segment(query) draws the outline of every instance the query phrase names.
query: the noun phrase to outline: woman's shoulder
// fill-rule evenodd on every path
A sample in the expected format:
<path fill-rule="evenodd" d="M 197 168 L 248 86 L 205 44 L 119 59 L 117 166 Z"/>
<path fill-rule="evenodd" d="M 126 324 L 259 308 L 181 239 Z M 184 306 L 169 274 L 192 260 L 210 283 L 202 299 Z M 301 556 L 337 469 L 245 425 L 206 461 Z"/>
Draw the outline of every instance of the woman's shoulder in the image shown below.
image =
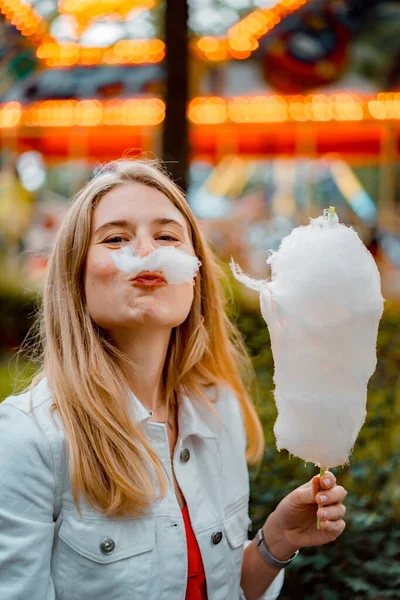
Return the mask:
<path fill-rule="evenodd" d="M 53 396 L 47 378 L 43 377 L 40 381 L 20 394 L 7 397 L 0 405 L 0 419 L 11 431 L 16 436 L 20 428 L 28 429 L 30 422 L 32 431 L 39 429 L 48 440 L 51 445 L 55 444 L 59 439 L 63 437 L 61 423 L 57 411 L 52 411 L 53 403 Z"/>
<path fill-rule="evenodd" d="M 16 395 L 12 395 L 6 398 L 2 403 L 2 405 L 10 405 L 28 414 L 33 410 L 39 407 L 44 403 L 48 402 L 52 402 L 52 394 L 46 377 L 44 377 L 35 384 L 26 389 L 21 393 Z"/>

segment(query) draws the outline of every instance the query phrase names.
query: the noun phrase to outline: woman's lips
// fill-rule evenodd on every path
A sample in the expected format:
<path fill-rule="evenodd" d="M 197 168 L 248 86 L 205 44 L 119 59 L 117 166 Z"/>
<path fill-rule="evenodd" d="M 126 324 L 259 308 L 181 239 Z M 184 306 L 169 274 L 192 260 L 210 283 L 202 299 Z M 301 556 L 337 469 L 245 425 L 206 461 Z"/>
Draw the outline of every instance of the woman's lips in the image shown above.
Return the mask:
<path fill-rule="evenodd" d="M 166 280 L 160 275 L 156 273 L 141 273 L 135 277 L 131 282 L 134 285 L 144 287 L 158 287 L 166 285 Z"/>

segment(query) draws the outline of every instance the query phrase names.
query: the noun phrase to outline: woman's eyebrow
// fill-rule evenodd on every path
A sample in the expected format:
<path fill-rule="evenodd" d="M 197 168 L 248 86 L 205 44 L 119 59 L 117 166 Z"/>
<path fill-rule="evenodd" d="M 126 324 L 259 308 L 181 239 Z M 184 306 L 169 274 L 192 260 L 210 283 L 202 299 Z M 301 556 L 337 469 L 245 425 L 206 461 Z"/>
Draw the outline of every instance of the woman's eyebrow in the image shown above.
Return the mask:
<path fill-rule="evenodd" d="M 96 234 L 105 228 L 114 226 L 121 227 L 129 227 L 129 224 L 127 220 L 113 220 L 102 225 L 95 231 L 95 235 Z M 159 225 L 175 225 L 179 227 L 184 231 L 184 226 L 175 219 L 167 218 L 160 218 L 153 220 L 152 224 Z"/>
<path fill-rule="evenodd" d="M 96 234 L 103 229 L 107 227 L 113 226 L 122 227 L 128 227 L 129 223 L 125 220 L 115 220 L 106 223 L 102 225 L 98 228 L 96 229 L 95 234 Z"/>
<path fill-rule="evenodd" d="M 167 218 L 158 218 L 160 219 L 155 219 L 153 222 L 153 224 L 160 225 L 176 225 L 182 229 L 183 231 L 184 229 L 184 228 L 182 224 L 176 220 L 175 219 Z"/>

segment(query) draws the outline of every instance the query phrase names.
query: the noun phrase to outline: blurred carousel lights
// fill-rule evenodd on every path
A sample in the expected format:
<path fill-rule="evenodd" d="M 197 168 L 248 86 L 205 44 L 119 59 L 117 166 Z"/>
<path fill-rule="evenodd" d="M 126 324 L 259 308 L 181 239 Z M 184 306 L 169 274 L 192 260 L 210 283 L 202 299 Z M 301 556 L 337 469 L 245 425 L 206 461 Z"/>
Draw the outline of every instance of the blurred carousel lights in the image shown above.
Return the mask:
<path fill-rule="evenodd" d="M 369 110 L 372 116 L 378 120 L 393 119 L 400 119 L 400 92 L 386 92 L 384 93 L 379 93 L 376 100 L 371 100 L 368 105 Z"/>
<path fill-rule="evenodd" d="M 134 98 L 132 99 L 101 101 L 95 99 L 91 100 L 47 100 L 30 104 L 25 107 L 21 116 L 21 107 L 14 102 L 0 106 L 0 128 L 15 126 L 19 124 L 28 127 L 70 127 L 74 126 L 93 127 L 105 125 L 153 126 L 161 123 L 165 117 L 165 103 L 159 98 Z"/>
<path fill-rule="evenodd" d="M 23 0 L 0 0 L 0 13 L 26 37 L 31 39 L 35 43 L 39 43 L 47 37 L 48 23 L 35 10 L 31 5 Z"/>
<path fill-rule="evenodd" d="M 66 49 L 48 34 L 48 22 L 41 17 L 28 2 L 21 0 L 0 0 L 0 10 L 8 20 L 14 24 L 25 36 L 30 37 L 37 43 L 53 42 L 52 49 L 47 46 L 39 45 L 38 58 L 43 58 L 48 66 L 69 66 L 73 64 L 134 64 L 148 62 L 160 62 L 164 57 L 164 44 L 160 39 L 134 40 L 143 44 L 150 44 L 149 48 L 144 45 L 142 51 L 132 46 L 132 59 L 129 53 L 119 57 L 112 46 L 107 49 L 99 48 L 90 48 L 93 52 L 89 59 L 84 50 L 76 52 L 72 63 L 70 58 L 64 59 Z M 191 43 L 191 49 L 199 59 L 214 61 L 221 61 L 233 58 L 246 60 L 258 46 L 258 40 L 277 25 L 285 17 L 312 0 L 272 0 L 267 7 L 257 9 L 230 27 L 227 35 L 223 37 L 203 36 Z M 148 10 L 154 7 L 156 0 L 60 0 L 60 17 L 72 17 L 76 20 L 80 33 L 96 18 L 113 15 L 117 19 L 125 19 L 138 10 Z M 46 59 L 47 53 L 51 52 L 51 57 Z M 130 40 L 120 40 L 128 44 Z M 235 12 L 231 6 L 231 14 Z"/>
<path fill-rule="evenodd" d="M 303 5 L 313 0 L 278 0 L 266 8 L 256 9 L 230 28 L 226 38 L 209 37 L 202 37 L 193 44 L 193 50 L 198 57 L 212 61 L 219 61 L 231 58 L 240 59 L 245 59 L 249 57 L 254 50 L 258 48 L 258 40 L 280 23 L 282 19 L 298 9 Z"/>
<path fill-rule="evenodd" d="M 20 123 L 22 112 L 21 106 L 19 102 L 14 101 L 4 104 L 2 107 L 0 104 L 0 129 L 6 129 L 16 127 Z"/>
<path fill-rule="evenodd" d="M 45 43 L 40 46 L 37 51 L 38 58 L 42 60 L 49 66 L 54 66 L 93 65 L 101 63 L 106 64 L 133 64 L 156 63 L 163 59 L 165 55 L 165 44 L 160 40 L 154 39 L 152 40 L 120 40 L 113 46 L 109 48 L 100 48 L 86 47 L 74 42 L 70 42 L 62 44 L 52 43 Z"/>
<path fill-rule="evenodd" d="M 16 166 L 21 183 L 26 190 L 30 192 L 38 191 L 44 184 L 46 180 L 46 171 L 42 155 L 38 152 L 31 151 L 21 154 L 16 161 Z"/>
<path fill-rule="evenodd" d="M 291 121 L 300 122 L 313 121 L 317 122 L 332 121 L 359 121 L 365 119 L 377 118 L 373 111 L 369 110 L 372 101 L 368 103 L 361 97 L 349 94 L 335 94 L 330 96 L 319 94 L 304 96 L 299 95 L 291 96 L 283 96 L 275 95 L 248 97 L 238 97 L 226 100 L 218 97 L 202 98 L 194 98 L 189 105 L 188 114 L 190 121 L 196 124 L 215 124 L 227 122 L 244 123 L 269 123 Z M 385 112 L 386 118 L 399 118 L 393 107 L 391 113 Z"/>
<path fill-rule="evenodd" d="M 75 17 L 82 28 L 86 28 L 91 20 L 102 17 L 125 19 L 134 11 L 138 9 L 145 10 L 151 10 L 156 4 L 155 0 L 59 0 L 58 9 L 60 13 L 70 15 Z"/>
<path fill-rule="evenodd" d="M 188 106 L 188 118 L 194 125 L 214 125 L 226 123 L 248 124 L 253 123 L 312 122 L 349 122 L 400 119 L 400 91 L 399 93 L 379 94 L 373 99 L 350 94 L 334 94 L 329 96 L 321 94 L 285 96 L 273 95 L 225 99 L 220 97 L 198 97 L 193 99 Z M 165 117 L 165 104 L 160 98 L 133 98 L 100 101 L 96 99 L 80 100 L 48 100 L 32 103 L 22 107 L 17 101 L 0 105 L 0 129 L 14 128 L 20 125 L 30 127 L 54 127 L 112 125 L 153 126 L 162 123 Z"/>

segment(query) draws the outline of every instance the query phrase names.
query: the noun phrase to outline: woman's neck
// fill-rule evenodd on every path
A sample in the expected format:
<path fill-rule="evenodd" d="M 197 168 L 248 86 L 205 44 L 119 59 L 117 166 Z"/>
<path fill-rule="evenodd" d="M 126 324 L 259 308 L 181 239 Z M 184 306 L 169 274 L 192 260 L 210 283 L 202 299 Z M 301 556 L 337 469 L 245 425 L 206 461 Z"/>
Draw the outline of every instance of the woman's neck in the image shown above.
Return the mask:
<path fill-rule="evenodd" d="M 171 329 L 151 329 L 147 328 L 138 328 L 115 332 L 111 333 L 119 348 L 130 360 L 132 366 L 126 373 L 129 386 L 137 397 L 148 410 L 155 410 L 164 400 L 163 372 L 171 334 Z"/>

